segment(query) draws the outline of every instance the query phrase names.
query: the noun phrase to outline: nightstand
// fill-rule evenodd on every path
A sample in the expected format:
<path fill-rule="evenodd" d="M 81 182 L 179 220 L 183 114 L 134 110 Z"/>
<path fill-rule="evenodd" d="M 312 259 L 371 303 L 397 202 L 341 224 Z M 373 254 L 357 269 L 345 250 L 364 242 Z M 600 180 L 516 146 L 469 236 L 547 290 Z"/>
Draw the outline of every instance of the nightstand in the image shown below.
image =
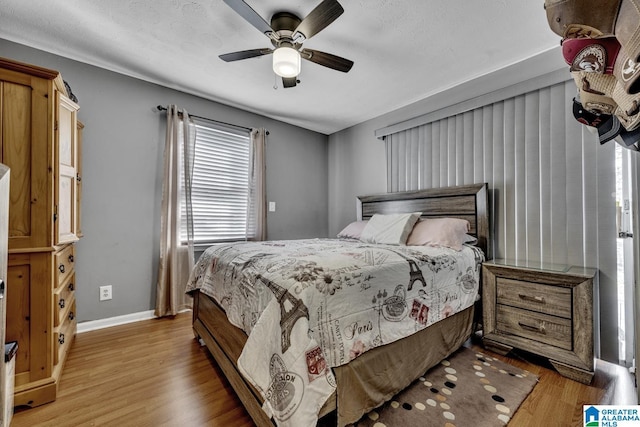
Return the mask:
<path fill-rule="evenodd" d="M 561 375 L 586 384 L 591 383 L 594 373 L 593 338 L 593 288 L 597 269 L 554 264 L 546 264 L 498 259 L 483 263 L 483 288 L 482 292 L 483 308 L 483 344 L 488 348 L 501 354 L 506 354 L 514 348 L 521 349 L 548 358 L 550 362 Z"/>

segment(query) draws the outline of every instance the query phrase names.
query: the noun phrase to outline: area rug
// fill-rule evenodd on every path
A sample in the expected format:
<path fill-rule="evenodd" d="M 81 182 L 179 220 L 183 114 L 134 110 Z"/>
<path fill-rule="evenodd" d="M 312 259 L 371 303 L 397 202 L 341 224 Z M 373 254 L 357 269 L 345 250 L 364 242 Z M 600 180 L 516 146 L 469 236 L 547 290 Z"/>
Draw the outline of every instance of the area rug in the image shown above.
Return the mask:
<path fill-rule="evenodd" d="M 503 426 L 507 424 L 517 409 L 537 384 L 538 378 L 530 372 L 514 367 L 486 354 L 463 347 L 438 365 L 432 368 L 406 389 L 398 394 L 389 402 L 367 414 L 353 426 L 360 427 L 402 427 L 425 426 L 460 427 L 484 427 Z"/>

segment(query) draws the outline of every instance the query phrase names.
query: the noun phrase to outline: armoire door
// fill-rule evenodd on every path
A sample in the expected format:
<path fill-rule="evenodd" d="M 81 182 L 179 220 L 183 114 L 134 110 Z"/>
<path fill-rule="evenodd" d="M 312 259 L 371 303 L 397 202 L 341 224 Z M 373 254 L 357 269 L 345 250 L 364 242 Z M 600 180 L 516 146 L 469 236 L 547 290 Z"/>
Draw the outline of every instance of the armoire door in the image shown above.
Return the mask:
<path fill-rule="evenodd" d="M 77 114 L 78 106 L 60 92 L 56 92 L 57 101 L 56 106 L 56 162 L 57 166 L 56 171 L 55 202 L 56 209 L 55 216 L 55 245 L 73 242 L 78 240 L 76 215 L 77 211 L 77 186 L 76 182 L 77 176 L 77 162 L 78 158 L 77 147 Z"/>
<path fill-rule="evenodd" d="M 8 167 L 0 163 L 0 343 L 4 350 L 5 337 L 6 317 L 5 313 L 6 307 L 5 291 L 8 259 L 8 223 L 9 201 L 9 182 L 10 176 Z M 7 401 L 6 391 L 5 366 L 0 366 L 0 420 L 4 421 L 4 416 L 7 412 L 4 406 Z M 0 363 L 4 364 L 4 357 Z M 10 390 L 11 394 L 14 391 Z"/>
<path fill-rule="evenodd" d="M 52 223 L 50 219 L 52 214 L 51 197 L 48 190 L 51 183 L 48 154 L 51 150 L 48 131 L 49 125 L 48 113 L 51 102 L 47 96 L 50 84 L 48 80 L 0 68 L 0 162 L 6 165 L 11 171 L 11 186 L 10 190 L 11 210 L 9 221 L 9 247 L 12 251 L 51 246 Z"/>

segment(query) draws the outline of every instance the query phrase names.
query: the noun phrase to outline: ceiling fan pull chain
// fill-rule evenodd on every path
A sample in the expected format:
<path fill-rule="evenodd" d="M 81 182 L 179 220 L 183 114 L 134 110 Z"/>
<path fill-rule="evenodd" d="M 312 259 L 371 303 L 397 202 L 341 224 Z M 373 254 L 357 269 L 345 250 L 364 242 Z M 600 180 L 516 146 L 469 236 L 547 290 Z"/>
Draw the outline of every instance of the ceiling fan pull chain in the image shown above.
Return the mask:
<path fill-rule="evenodd" d="M 277 80 L 278 82 L 278 76 L 274 74 L 274 84 L 273 89 L 276 90 L 278 89 Z"/>

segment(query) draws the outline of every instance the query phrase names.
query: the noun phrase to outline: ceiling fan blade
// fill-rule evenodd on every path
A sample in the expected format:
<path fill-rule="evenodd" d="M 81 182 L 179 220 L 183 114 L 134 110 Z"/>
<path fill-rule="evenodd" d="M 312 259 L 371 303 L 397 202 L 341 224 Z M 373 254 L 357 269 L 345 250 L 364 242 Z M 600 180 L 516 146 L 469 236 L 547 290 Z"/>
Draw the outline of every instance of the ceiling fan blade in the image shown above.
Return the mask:
<path fill-rule="evenodd" d="M 303 48 L 301 52 L 301 57 L 305 59 L 323 66 L 346 73 L 351 69 L 354 64 L 353 61 L 334 55 L 316 50 Z"/>
<path fill-rule="evenodd" d="M 264 34 L 268 35 L 273 32 L 272 27 L 243 0 L 224 0 L 224 2 L 247 21 Z"/>
<path fill-rule="evenodd" d="M 288 78 L 284 77 L 282 79 L 283 83 L 283 87 L 286 88 L 295 87 L 297 84 L 297 77 Z"/>
<path fill-rule="evenodd" d="M 302 20 L 294 32 L 293 37 L 294 41 L 301 34 L 305 39 L 309 39 L 330 24 L 342 14 L 344 10 L 340 4 L 335 0 L 324 0 Z"/>
<path fill-rule="evenodd" d="M 270 49 L 253 49 L 249 50 L 235 52 L 219 55 L 219 58 L 227 62 L 230 62 L 245 59 L 271 54 L 274 51 Z"/>

